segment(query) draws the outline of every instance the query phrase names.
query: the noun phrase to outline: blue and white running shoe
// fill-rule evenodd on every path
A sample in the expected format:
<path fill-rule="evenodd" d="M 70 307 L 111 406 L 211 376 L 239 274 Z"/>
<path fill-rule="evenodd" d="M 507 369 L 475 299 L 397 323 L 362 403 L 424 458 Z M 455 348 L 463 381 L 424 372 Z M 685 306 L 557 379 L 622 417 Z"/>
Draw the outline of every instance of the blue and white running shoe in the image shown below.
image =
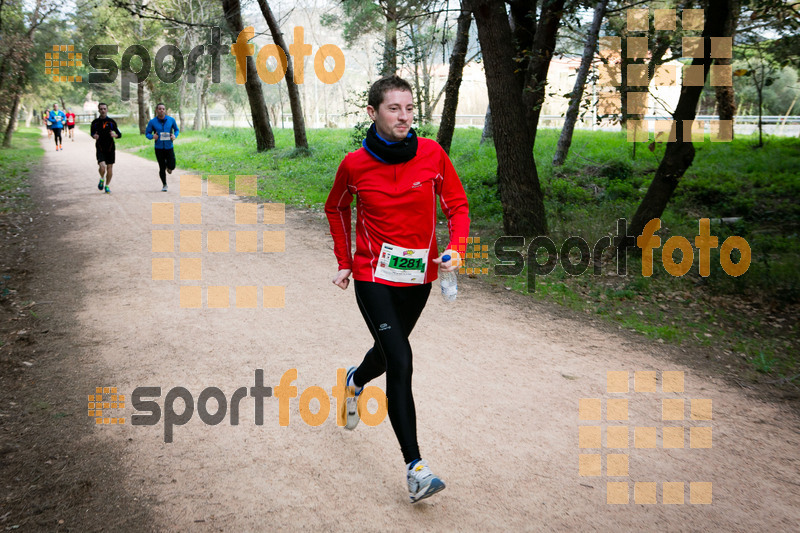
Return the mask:
<path fill-rule="evenodd" d="M 415 503 L 421 500 L 429 497 L 445 488 L 445 483 L 439 478 L 432 473 L 426 461 L 420 459 L 412 468 L 407 470 L 407 479 L 410 499 L 411 503 Z"/>

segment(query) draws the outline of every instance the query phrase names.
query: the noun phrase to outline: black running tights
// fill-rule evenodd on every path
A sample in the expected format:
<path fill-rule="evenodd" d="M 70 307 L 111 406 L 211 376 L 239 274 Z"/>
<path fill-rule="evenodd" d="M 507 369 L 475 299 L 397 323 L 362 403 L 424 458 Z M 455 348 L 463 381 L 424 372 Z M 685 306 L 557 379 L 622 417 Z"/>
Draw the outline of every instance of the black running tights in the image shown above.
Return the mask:
<path fill-rule="evenodd" d="M 167 185 L 166 176 L 166 169 L 174 170 L 176 163 L 174 152 L 174 149 L 161 149 L 155 148 L 155 153 L 159 166 L 159 176 L 162 182 L 162 185 Z"/>
<path fill-rule="evenodd" d="M 374 339 L 374 345 L 366 354 L 363 361 L 354 374 L 354 384 L 362 386 L 386 372 L 386 392 L 388 403 L 388 414 L 406 463 L 420 458 L 416 429 L 416 416 L 412 390 L 412 351 L 408 338 L 426 304 L 431 288 L 431 284 L 407 287 L 398 287 L 356 280 L 354 284 L 358 306 Z"/>

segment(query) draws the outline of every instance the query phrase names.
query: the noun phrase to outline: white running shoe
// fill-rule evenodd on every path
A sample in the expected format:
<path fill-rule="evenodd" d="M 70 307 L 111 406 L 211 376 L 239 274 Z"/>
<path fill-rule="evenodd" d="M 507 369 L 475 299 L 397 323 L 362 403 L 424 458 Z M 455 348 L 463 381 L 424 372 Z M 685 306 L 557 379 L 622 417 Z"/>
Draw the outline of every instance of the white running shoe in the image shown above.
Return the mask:
<path fill-rule="evenodd" d="M 164 185 L 161 190 L 163 192 L 167 192 L 168 190 L 168 189 L 167 185 Z"/>
<path fill-rule="evenodd" d="M 426 461 L 420 459 L 411 469 L 407 470 L 407 478 L 410 501 L 414 503 L 431 496 L 445 488 L 445 483 L 439 478 L 432 473 Z"/>
<path fill-rule="evenodd" d="M 345 401 L 346 405 L 346 423 L 345 428 L 352 431 L 358 425 L 360 418 L 358 411 L 358 398 L 361 391 L 353 397 L 348 396 Z M 355 384 L 347 385 L 347 384 L 352 383 L 352 376 L 358 367 L 352 366 L 348 368 L 346 376 L 346 386 L 349 388 L 352 387 L 355 394 Z"/>

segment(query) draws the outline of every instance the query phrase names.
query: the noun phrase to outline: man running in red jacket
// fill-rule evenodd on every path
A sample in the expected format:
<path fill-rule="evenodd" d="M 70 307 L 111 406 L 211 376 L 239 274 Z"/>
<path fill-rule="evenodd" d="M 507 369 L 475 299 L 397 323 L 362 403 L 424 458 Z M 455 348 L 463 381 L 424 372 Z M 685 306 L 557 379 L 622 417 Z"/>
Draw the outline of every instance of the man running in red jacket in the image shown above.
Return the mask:
<path fill-rule="evenodd" d="M 465 241 L 469 231 L 468 203 L 463 187 L 446 153 L 434 140 L 418 138 L 412 127 L 414 106 L 410 84 L 395 75 L 376 81 L 369 90 L 367 112 L 373 121 L 361 148 L 345 157 L 339 167 L 325 206 L 339 269 L 332 282 L 344 290 L 353 276 L 357 303 L 375 342 L 358 367 L 348 368 L 346 385 L 354 388 L 356 397 L 346 399 L 347 429 L 354 429 L 358 423 L 357 398 L 366 384 L 385 372 L 389 417 L 404 457 L 410 499 L 412 504 L 445 488 L 444 482 L 432 473 L 426 461 L 422 461 L 417 440 L 415 407 L 412 392 L 412 351 L 408 338 L 427 301 L 433 280 L 437 278 L 437 267 L 453 272 L 458 266 L 457 244 Z M 450 246 L 443 254 L 439 255 L 436 238 L 437 198 L 448 221 Z M 357 197 L 356 250 L 352 254 L 350 205 Z M 455 259 L 442 262 L 445 253 Z"/>

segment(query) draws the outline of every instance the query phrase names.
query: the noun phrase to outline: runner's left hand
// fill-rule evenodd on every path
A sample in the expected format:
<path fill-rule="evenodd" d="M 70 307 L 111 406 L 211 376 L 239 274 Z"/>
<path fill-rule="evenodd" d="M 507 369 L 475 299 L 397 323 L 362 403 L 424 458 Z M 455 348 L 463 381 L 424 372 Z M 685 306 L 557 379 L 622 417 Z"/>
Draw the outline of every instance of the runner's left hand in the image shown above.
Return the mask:
<path fill-rule="evenodd" d="M 457 270 L 461 264 L 461 259 L 459 253 L 450 249 L 446 249 L 438 258 L 431 259 L 434 263 L 440 265 L 441 269 L 448 272 Z M 450 261 L 445 262 L 441 261 L 444 255 L 450 255 L 451 257 Z"/>

